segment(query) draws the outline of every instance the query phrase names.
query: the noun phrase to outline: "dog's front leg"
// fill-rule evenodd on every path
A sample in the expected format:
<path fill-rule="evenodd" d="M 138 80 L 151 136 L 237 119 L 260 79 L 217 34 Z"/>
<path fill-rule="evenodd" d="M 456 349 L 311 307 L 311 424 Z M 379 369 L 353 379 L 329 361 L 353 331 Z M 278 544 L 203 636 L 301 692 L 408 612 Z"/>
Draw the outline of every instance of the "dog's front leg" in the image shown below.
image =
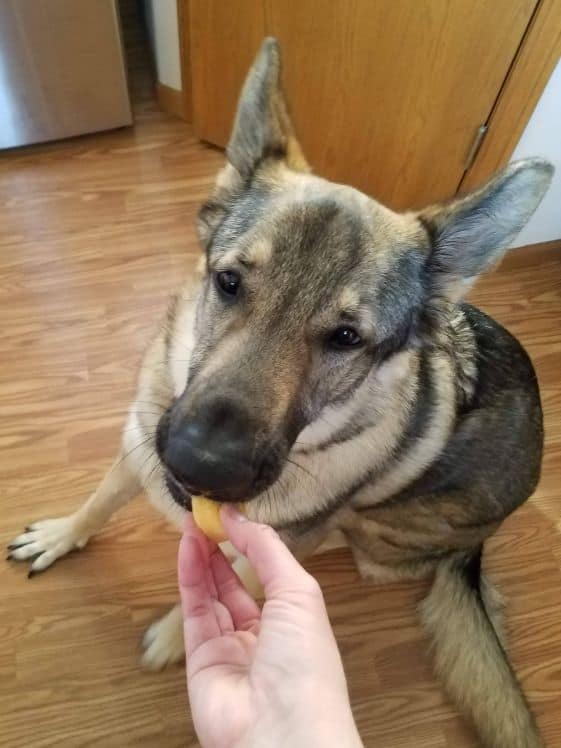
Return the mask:
<path fill-rule="evenodd" d="M 19 561 L 32 560 L 29 576 L 45 570 L 58 559 L 72 550 L 83 548 L 92 534 L 99 530 L 112 514 L 136 495 L 140 490 L 140 484 L 136 476 L 127 465 L 123 456 L 119 455 L 97 489 L 87 501 L 75 512 L 67 516 L 36 522 L 27 527 L 25 532 L 16 537 L 8 547 L 8 559 Z"/>
<path fill-rule="evenodd" d="M 149 626 L 142 640 L 143 653 L 142 662 L 143 667 L 150 670 L 160 670 L 167 666 L 178 662 L 183 659 L 185 651 L 183 629 L 183 621 L 181 607 L 178 603 L 162 617 Z"/>

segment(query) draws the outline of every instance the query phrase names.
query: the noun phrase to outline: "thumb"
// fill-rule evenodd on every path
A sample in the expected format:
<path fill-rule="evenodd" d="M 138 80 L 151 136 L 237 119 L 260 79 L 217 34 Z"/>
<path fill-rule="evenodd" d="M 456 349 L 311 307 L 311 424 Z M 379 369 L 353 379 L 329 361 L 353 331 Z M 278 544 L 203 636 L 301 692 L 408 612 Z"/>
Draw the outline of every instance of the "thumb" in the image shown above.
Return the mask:
<path fill-rule="evenodd" d="M 230 505 L 226 504 L 221 509 L 221 518 L 229 538 L 235 548 L 247 558 L 254 569 L 264 590 L 266 599 L 281 598 L 288 593 L 304 593 L 323 600 L 319 584 L 298 562 L 273 528 L 267 525 L 252 522 Z"/>

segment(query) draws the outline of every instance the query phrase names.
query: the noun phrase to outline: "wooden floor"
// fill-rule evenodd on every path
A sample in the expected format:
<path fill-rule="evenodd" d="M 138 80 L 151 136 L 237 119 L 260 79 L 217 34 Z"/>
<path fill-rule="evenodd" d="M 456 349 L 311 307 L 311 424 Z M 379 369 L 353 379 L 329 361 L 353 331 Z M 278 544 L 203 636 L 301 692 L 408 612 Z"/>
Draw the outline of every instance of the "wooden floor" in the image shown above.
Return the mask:
<path fill-rule="evenodd" d="M 222 155 L 196 142 L 186 124 L 158 113 L 147 103 L 135 128 L 2 154 L 0 165 L 0 361 L 1 539 L 7 542 L 31 520 L 68 513 L 94 489 L 116 450 L 125 409 L 134 389 L 135 371 L 143 349 L 181 275 L 191 270 L 198 255 L 192 224 L 198 204 L 206 194 Z M 144 627 L 174 602 L 177 537 L 142 499 L 125 508 L 82 553 L 73 555 L 28 582 L 24 565 L 0 565 L 0 745 L 5 747 L 150 746 L 165 748 L 197 744 L 187 709 L 182 669 L 151 675 L 139 669 L 139 644 Z M 550 747 L 561 746 L 561 246 L 556 250 L 518 251 L 500 271 L 482 283 L 472 297 L 521 338 L 532 354 L 541 380 L 546 419 L 547 446 L 541 485 L 530 503 L 508 520 L 488 548 L 485 565 L 507 595 L 512 658 Z M 348 676 L 353 707 L 365 745 L 380 748 L 466 748 L 477 743 L 455 714 L 432 675 L 426 643 L 416 622 L 415 608 L 425 589 L 425 583 L 406 583 L 377 588 L 359 580 L 348 553 L 340 550 L 309 562 L 322 584 Z"/>

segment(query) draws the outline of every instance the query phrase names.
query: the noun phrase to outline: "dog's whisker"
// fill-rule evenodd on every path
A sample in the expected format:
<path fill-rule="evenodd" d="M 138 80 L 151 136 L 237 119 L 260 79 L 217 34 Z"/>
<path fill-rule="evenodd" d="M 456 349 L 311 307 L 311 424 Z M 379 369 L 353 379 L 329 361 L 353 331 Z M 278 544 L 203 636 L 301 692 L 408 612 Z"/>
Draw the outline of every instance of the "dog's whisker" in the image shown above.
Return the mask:
<path fill-rule="evenodd" d="M 154 415 L 159 416 L 163 415 L 161 411 L 145 411 L 136 410 L 132 411 L 136 414 L 141 415 Z"/>
<path fill-rule="evenodd" d="M 139 474 L 140 472 L 141 474 L 145 467 L 148 463 L 154 456 L 154 452 L 150 452 L 146 457 L 142 463 L 139 468 Z"/>
<path fill-rule="evenodd" d="M 158 457 L 159 456 L 155 455 L 155 460 L 154 464 L 149 473 L 146 479 L 146 482 L 150 482 L 152 479 L 156 471 L 160 466 L 160 462 Z"/>
<path fill-rule="evenodd" d="M 132 426 L 134 427 L 125 428 L 121 429 L 120 432 L 122 434 L 130 433 L 131 432 L 138 431 L 138 427 L 136 426 Z M 156 437 L 157 432 L 156 430 L 148 431 L 144 430 L 146 431 L 143 431 L 143 435 L 148 436 L 152 438 Z"/>
<path fill-rule="evenodd" d="M 121 465 L 123 461 L 124 461 L 135 451 L 141 447 L 144 446 L 154 439 L 154 435 L 150 434 L 143 439 L 133 447 L 120 457 L 120 459 L 111 467 L 114 469 Z"/>
<path fill-rule="evenodd" d="M 318 480 L 316 476 L 305 467 L 299 463 L 287 457 L 287 462 L 291 465 L 295 466 L 301 470 L 314 480 L 316 481 Z"/>
<path fill-rule="evenodd" d="M 143 405 L 154 407 L 158 409 L 161 409 L 161 413 L 165 412 L 169 404 L 160 403 L 153 401 L 135 400 L 135 404 L 137 403 Z M 133 408 L 134 410 L 134 403 Z"/>
<path fill-rule="evenodd" d="M 319 445 L 312 443 L 308 442 L 304 442 L 297 440 L 294 443 L 293 447 L 301 447 L 313 449 L 317 447 Z"/>
<path fill-rule="evenodd" d="M 319 415 L 317 418 L 325 423 L 332 428 L 335 429 L 337 428 L 337 425 L 333 423 L 325 416 Z"/>

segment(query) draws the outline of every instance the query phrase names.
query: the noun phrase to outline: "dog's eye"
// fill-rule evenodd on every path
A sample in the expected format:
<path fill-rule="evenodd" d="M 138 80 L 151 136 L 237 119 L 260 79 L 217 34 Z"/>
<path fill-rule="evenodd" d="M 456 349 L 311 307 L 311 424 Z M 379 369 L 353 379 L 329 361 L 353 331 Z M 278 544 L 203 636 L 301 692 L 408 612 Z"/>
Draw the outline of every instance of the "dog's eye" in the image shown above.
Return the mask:
<path fill-rule="evenodd" d="M 222 271 L 215 274 L 215 277 L 218 288 L 223 293 L 229 296 L 236 296 L 240 287 L 240 277 L 235 271 Z"/>
<path fill-rule="evenodd" d="M 334 331 L 329 338 L 329 342 L 331 346 L 337 349 L 341 349 L 353 347 L 356 347 L 362 344 L 362 340 L 359 334 L 352 327 L 346 326 L 341 326 Z"/>

